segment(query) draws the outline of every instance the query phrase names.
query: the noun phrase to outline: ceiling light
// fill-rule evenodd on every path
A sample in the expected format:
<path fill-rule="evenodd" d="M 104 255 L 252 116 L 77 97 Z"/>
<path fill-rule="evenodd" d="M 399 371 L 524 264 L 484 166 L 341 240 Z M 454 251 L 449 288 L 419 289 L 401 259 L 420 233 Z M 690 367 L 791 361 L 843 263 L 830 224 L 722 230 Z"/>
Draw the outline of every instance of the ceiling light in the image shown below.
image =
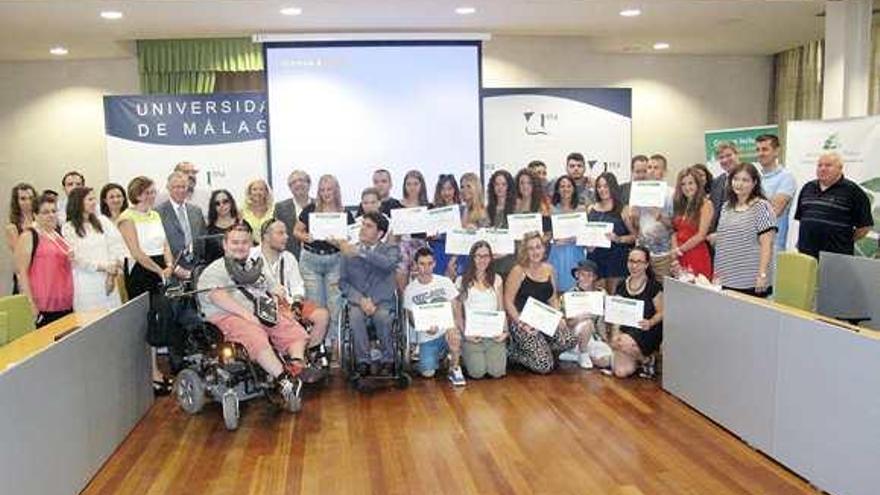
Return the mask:
<path fill-rule="evenodd" d="M 455 13 L 461 15 L 470 15 L 475 13 L 476 9 L 473 7 L 459 7 L 455 9 Z"/>
<path fill-rule="evenodd" d="M 100 17 L 107 20 L 117 20 L 122 18 L 123 17 L 123 13 L 118 11 L 104 11 L 100 12 Z"/>
<path fill-rule="evenodd" d="M 68 50 L 65 48 L 61 46 L 55 46 L 57 47 L 53 47 L 49 50 L 50 54 L 58 56 L 63 56 L 68 54 Z"/>
<path fill-rule="evenodd" d="M 626 17 L 632 17 L 639 16 L 642 12 L 638 9 L 626 9 L 619 12 L 619 15 Z"/>
<path fill-rule="evenodd" d="M 281 9 L 280 12 L 283 15 L 290 16 L 294 16 L 299 15 L 302 13 L 302 9 L 297 7 L 287 7 Z"/>
<path fill-rule="evenodd" d="M 656 50 L 665 50 L 670 48 L 670 47 L 669 43 L 663 42 L 658 42 L 653 45 L 653 49 Z"/>

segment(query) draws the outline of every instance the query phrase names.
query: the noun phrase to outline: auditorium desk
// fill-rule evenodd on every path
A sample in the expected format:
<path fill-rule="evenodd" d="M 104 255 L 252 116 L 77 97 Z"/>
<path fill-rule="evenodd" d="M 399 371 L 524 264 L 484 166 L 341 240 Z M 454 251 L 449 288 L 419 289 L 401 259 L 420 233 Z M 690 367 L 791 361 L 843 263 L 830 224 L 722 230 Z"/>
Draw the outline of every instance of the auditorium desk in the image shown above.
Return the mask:
<path fill-rule="evenodd" d="M 880 375 L 880 332 L 859 328 L 812 313 L 793 309 L 735 293 L 719 293 L 667 278 L 664 295 L 664 355 L 663 388 L 801 476 L 820 489 L 836 495 L 875 494 L 880 483 Z"/>
<path fill-rule="evenodd" d="M 3 486 L 1 493 L 46 495 L 79 493 L 152 404 L 150 352 L 145 342 L 148 299 L 142 296 L 111 312 L 72 315 L 31 333 L 0 349 L 0 479 Z M 55 337 L 74 327 L 81 327 L 55 342 Z"/>

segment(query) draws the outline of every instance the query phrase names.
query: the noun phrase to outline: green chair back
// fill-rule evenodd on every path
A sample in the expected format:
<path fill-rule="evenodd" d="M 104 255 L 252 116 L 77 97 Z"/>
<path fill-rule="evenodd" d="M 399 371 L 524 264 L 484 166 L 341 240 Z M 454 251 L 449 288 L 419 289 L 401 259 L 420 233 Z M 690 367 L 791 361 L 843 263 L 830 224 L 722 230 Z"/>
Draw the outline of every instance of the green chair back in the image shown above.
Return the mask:
<path fill-rule="evenodd" d="M 804 310 L 810 311 L 814 310 L 817 285 L 818 269 L 818 263 L 815 258 L 795 251 L 787 251 L 778 254 L 776 266 L 776 280 L 773 288 L 774 300 L 778 303 Z"/>
<path fill-rule="evenodd" d="M 5 312 L 0 312 L 0 346 L 5 345 L 8 341 L 8 313 L 4 311 Z"/>
<path fill-rule="evenodd" d="M 31 310 L 30 304 L 26 296 L 22 295 L 13 295 L 11 296 L 0 297 L 0 312 L 5 312 L 7 315 L 7 328 L 6 343 L 11 342 L 20 337 L 35 329 L 34 319 Z"/>

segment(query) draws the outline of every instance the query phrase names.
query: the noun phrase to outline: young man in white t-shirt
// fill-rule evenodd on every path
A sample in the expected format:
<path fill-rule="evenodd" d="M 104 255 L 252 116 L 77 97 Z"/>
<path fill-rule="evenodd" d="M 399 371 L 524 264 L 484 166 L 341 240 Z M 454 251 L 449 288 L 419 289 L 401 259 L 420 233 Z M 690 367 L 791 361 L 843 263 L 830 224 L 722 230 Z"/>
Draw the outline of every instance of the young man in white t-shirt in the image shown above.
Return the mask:
<path fill-rule="evenodd" d="M 433 251 L 424 246 L 415 252 L 414 259 L 417 269 L 417 277 L 406 286 L 404 293 L 404 308 L 410 313 L 416 305 L 449 301 L 452 305 L 455 322 L 461 322 L 461 305 L 457 298 L 459 293 L 453 282 L 447 277 L 434 274 L 435 262 Z M 439 366 L 441 357 L 448 351 L 450 358 L 449 379 L 454 386 L 464 386 L 466 382 L 460 366 L 461 330 L 457 324 L 451 328 L 439 328 L 435 326 L 428 330 L 416 332 L 419 346 L 419 370 L 423 377 L 429 378 L 434 376 Z"/>

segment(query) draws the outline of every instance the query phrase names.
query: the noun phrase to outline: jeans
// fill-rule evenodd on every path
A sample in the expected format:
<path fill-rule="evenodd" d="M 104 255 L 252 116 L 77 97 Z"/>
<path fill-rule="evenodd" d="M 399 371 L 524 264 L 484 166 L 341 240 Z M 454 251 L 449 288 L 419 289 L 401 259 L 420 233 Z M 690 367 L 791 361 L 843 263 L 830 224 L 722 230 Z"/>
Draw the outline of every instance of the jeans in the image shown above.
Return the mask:
<path fill-rule="evenodd" d="M 440 366 L 440 359 L 448 352 L 448 346 L 445 334 L 437 338 L 419 344 L 419 355 L 418 370 L 424 372 L 437 370 Z"/>
<path fill-rule="evenodd" d="M 382 354 L 381 363 L 386 364 L 392 364 L 394 360 L 394 347 L 392 331 L 393 317 L 389 308 L 384 306 L 378 306 L 375 313 L 371 316 L 367 316 L 360 307 L 354 304 L 349 304 L 349 320 L 351 328 L 354 350 L 357 364 L 367 364 L 371 363 L 370 352 L 370 341 L 367 329 L 368 322 L 371 321 L 375 327 Z"/>
<path fill-rule="evenodd" d="M 301 273 L 304 283 L 306 298 L 315 301 L 319 306 L 328 308 L 330 315 L 329 329 L 336 329 L 339 314 L 340 292 L 339 285 L 341 256 L 339 253 L 319 255 L 303 249 L 299 263 Z M 328 338 L 335 339 L 336 333 L 328 330 Z"/>

